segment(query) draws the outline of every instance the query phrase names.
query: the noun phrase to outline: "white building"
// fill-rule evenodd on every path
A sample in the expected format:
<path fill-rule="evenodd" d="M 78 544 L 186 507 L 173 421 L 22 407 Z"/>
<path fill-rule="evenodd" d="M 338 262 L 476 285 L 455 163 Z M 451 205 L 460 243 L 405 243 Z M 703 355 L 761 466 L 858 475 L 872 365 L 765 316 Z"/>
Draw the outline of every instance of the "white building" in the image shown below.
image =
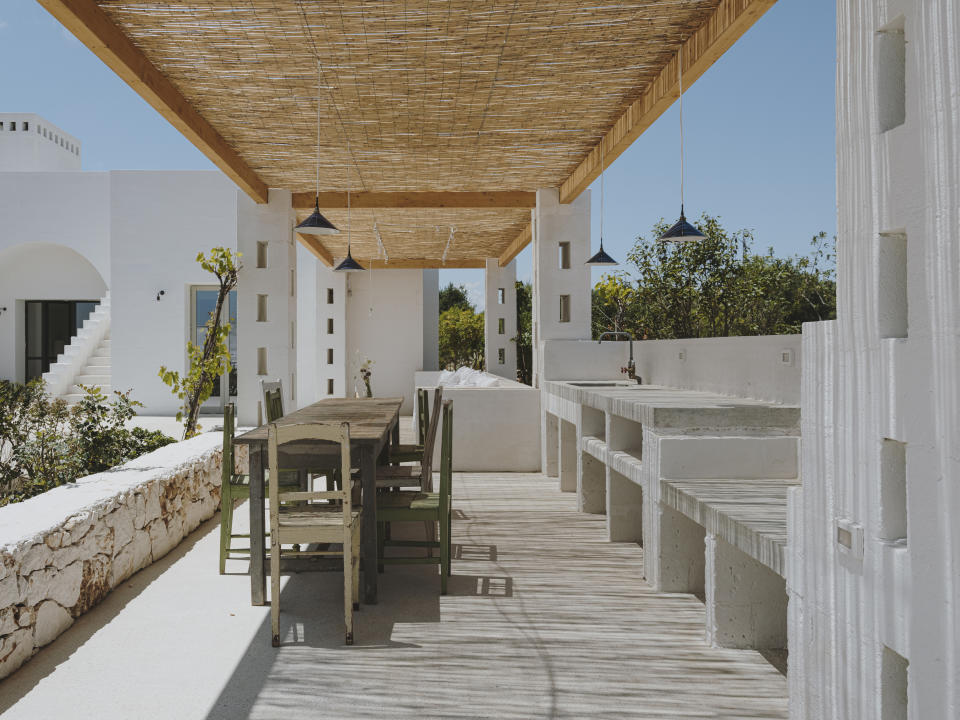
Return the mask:
<path fill-rule="evenodd" d="M 161 364 L 182 371 L 188 338 L 194 340 L 207 319 L 215 280 L 194 261 L 198 253 L 219 245 L 242 253 L 244 266 L 232 306 L 237 318 L 231 341 L 236 377 L 231 383 L 241 422 L 256 421 L 258 378 L 281 378 L 289 408 L 324 397 L 354 394 L 357 358 L 374 360 L 374 388 L 379 395 L 412 397 L 412 373 L 437 367 L 437 270 L 376 270 L 346 279 L 330 271 L 294 242 L 291 228 L 297 223 L 288 192 L 272 191 L 269 203 L 257 205 L 219 171 L 80 172 L 80 142 L 36 115 L 0 113 L 0 377 L 21 382 L 54 369 L 48 383 L 57 394 L 77 394 L 76 384 L 95 384 L 132 392 L 145 415 L 171 415 L 177 411 L 177 400 L 157 376 Z M 91 316 L 88 329 L 70 348 L 70 340 L 109 293 L 103 312 Z M 217 412 L 225 400 L 218 390 L 206 409 Z"/>

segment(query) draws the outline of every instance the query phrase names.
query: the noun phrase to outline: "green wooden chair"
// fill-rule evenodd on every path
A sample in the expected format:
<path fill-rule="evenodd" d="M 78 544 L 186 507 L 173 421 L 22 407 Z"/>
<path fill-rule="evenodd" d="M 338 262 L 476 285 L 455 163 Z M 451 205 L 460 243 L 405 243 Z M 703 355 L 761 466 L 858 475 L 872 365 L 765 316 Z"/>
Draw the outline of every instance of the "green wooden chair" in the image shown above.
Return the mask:
<path fill-rule="evenodd" d="M 248 499 L 250 495 L 249 476 L 237 474 L 235 468 L 234 448 L 235 422 L 235 407 L 233 403 L 225 405 L 223 427 L 223 444 L 222 465 L 220 533 L 219 573 L 224 575 L 226 559 L 236 556 L 249 557 L 249 546 L 245 548 L 233 548 L 233 539 L 244 538 L 249 539 L 249 534 L 233 534 L 232 523 L 236 501 Z M 299 481 L 297 477 L 290 478 L 286 473 L 282 479 L 286 489 L 299 489 Z"/>
<path fill-rule="evenodd" d="M 342 477 L 351 478 L 350 436 L 348 423 L 330 424 L 304 424 L 279 426 L 272 422 L 268 427 L 268 464 L 270 472 L 268 486 L 270 512 L 271 628 L 272 646 L 279 647 L 280 569 L 282 557 L 315 556 L 343 556 L 345 643 L 353 645 L 353 611 L 358 608 L 359 563 L 361 508 L 352 504 L 352 483 L 347 482 L 341 491 L 283 491 L 279 483 L 280 448 L 286 443 L 326 443 L 339 445 L 339 461 Z M 315 543 L 325 545 L 328 549 L 299 552 L 298 547 Z M 282 547 L 292 544 L 293 550 Z"/>
<path fill-rule="evenodd" d="M 441 452 L 439 492 L 403 491 L 377 494 L 378 546 L 378 564 L 439 564 L 441 571 L 441 594 L 445 595 L 447 591 L 447 579 L 451 573 L 452 461 L 452 401 L 447 400 L 442 405 L 443 429 Z M 422 521 L 439 525 L 439 540 L 392 540 L 387 538 L 386 530 L 389 522 Z M 429 549 L 428 557 L 390 557 L 385 554 L 388 547 L 425 547 Z M 439 558 L 432 553 L 433 548 L 439 548 Z M 433 413 L 439 414 L 436 405 Z"/>
<path fill-rule="evenodd" d="M 376 485 L 377 489 L 406 488 L 415 487 L 424 492 L 432 492 L 433 486 L 432 466 L 435 442 L 440 419 L 439 409 L 442 401 L 442 388 L 438 387 L 434 392 L 433 406 L 434 410 L 425 436 L 423 449 L 420 454 L 420 459 L 417 465 L 381 465 L 376 468 Z"/>
<path fill-rule="evenodd" d="M 402 444 L 390 447 L 389 462 L 395 464 L 406 462 L 422 462 L 424 449 L 424 443 L 428 432 L 430 415 L 429 404 L 429 394 L 427 388 L 417 388 L 417 444 Z"/>

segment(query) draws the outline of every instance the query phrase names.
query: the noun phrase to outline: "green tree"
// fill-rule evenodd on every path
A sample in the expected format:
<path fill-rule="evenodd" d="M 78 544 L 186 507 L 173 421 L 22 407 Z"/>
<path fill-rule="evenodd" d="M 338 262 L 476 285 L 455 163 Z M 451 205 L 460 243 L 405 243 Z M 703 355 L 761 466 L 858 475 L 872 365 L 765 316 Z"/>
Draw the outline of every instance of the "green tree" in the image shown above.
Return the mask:
<path fill-rule="evenodd" d="M 466 288 L 462 285 L 456 286 L 451 282 L 445 287 L 440 289 L 439 294 L 439 314 L 442 315 L 452 308 L 460 308 L 474 311 L 475 309 L 473 305 L 469 300 Z"/>
<path fill-rule="evenodd" d="M 483 313 L 475 313 L 472 308 L 453 307 L 441 314 L 439 321 L 439 361 L 441 368 L 453 369 L 462 366 L 467 366 L 480 370 L 484 369 L 485 339 Z"/>
<path fill-rule="evenodd" d="M 198 417 L 200 406 L 211 396 L 216 378 L 230 373 L 231 361 L 227 342 L 230 330 L 230 323 L 221 321 L 222 311 L 231 291 L 237 286 L 241 255 L 223 247 L 214 247 L 208 259 L 202 252 L 195 258 L 201 267 L 214 275 L 219 283 L 217 302 L 206 324 L 206 335 L 202 347 L 187 341 L 188 369 L 184 376 L 163 366 L 159 370 L 159 376 L 171 389 L 183 405 L 175 418 L 184 422 L 184 439 L 192 437 L 199 432 Z"/>
<path fill-rule="evenodd" d="M 765 253 L 752 252 L 753 236 L 747 229 L 728 233 L 714 217 L 703 215 L 698 226 L 707 239 L 689 243 L 663 243 L 640 236 L 628 256 L 630 271 L 605 276 L 593 289 L 593 335 L 608 330 L 627 330 L 639 338 L 653 339 L 799 333 L 803 322 L 835 318 L 836 314 L 835 283 L 833 276 L 833 244 L 822 231 L 813 237 L 811 255 L 777 258 L 771 248 Z M 662 222 L 653 228 L 652 237 L 657 238 L 667 227 Z"/>
<path fill-rule="evenodd" d="M 516 281 L 516 289 L 517 335 L 513 339 L 516 344 L 517 354 L 517 378 L 520 382 L 530 385 L 532 381 L 532 286 L 529 282 Z"/>

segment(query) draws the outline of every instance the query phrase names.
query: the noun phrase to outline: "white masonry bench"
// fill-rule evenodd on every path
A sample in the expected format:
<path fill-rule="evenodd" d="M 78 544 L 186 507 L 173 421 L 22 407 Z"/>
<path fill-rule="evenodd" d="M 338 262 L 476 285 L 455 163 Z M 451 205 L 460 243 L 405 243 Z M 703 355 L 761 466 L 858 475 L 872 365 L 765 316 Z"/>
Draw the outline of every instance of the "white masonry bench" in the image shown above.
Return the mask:
<path fill-rule="evenodd" d="M 659 591 L 695 593 L 706 601 L 708 642 L 723 647 L 786 648 L 786 604 L 785 571 L 788 489 L 798 485 L 799 408 L 684 389 L 632 385 L 621 381 L 599 382 L 544 382 L 542 399 L 546 473 L 559 478 L 561 490 L 576 492 L 580 511 L 606 515 L 609 540 L 640 542 L 644 548 L 644 572 L 648 581 Z"/>

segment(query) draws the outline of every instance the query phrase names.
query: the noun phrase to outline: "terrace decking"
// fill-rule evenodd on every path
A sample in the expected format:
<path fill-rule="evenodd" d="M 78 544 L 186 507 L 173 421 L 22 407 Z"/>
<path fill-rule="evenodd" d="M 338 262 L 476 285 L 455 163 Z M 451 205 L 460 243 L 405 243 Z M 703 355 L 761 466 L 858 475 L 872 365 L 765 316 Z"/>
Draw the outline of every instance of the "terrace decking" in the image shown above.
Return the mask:
<path fill-rule="evenodd" d="M 343 647 L 338 583 L 332 575 L 313 574 L 285 578 L 281 619 L 282 648 L 270 648 L 268 607 L 251 607 L 244 563 L 233 563 L 234 576 L 218 576 L 216 520 L 207 523 L 167 557 L 136 575 L 0 686 L 0 711 L 7 720 L 50 718 L 160 718 L 197 719 L 356 717 L 584 717 L 787 718 L 786 680 L 755 651 L 709 648 L 704 639 L 704 605 L 692 595 L 655 593 L 643 579 L 643 551 L 636 543 L 608 543 L 604 517 L 576 512 L 576 497 L 558 491 L 555 480 L 536 474 L 455 474 L 454 571 L 449 596 L 439 597 L 435 567 L 390 567 L 382 577 L 380 604 L 362 607 L 356 618 L 356 646 Z"/>

